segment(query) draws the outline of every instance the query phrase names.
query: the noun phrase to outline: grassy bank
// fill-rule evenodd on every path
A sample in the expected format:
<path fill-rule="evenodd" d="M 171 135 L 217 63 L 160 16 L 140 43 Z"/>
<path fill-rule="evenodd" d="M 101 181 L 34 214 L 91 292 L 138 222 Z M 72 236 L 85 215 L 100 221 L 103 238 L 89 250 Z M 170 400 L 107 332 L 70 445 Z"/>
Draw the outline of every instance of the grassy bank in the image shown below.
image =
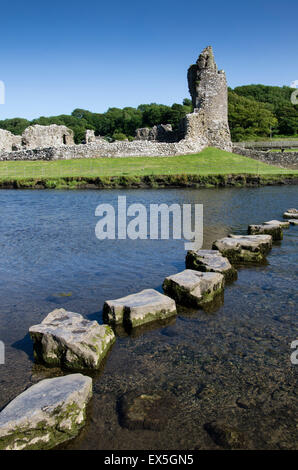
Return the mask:
<path fill-rule="evenodd" d="M 247 185 L 296 183 L 298 179 L 298 170 L 283 169 L 246 157 L 212 148 L 208 148 L 198 154 L 192 155 L 168 157 L 139 157 L 117 158 L 84 159 L 76 160 L 40 161 L 0 162 L 0 187 L 5 188 L 11 187 L 18 188 L 72 188 L 93 187 L 97 188 L 124 187 L 204 186 Z"/>

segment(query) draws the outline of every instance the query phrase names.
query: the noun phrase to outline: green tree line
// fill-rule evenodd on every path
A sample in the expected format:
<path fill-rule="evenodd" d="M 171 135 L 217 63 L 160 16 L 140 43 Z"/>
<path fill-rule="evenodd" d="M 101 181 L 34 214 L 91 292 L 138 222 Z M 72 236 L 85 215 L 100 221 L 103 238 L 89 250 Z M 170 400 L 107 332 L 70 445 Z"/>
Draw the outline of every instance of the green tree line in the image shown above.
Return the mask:
<path fill-rule="evenodd" d="M 191 99 L 185 98 L 182 104 L 175 103 L 171 106 L 153 103 L 140 105 L 136 108 L 126 107 L 122 109 L 114 107 L 109 109 L 104 113 L 95 113 L 82 109 L 76 109 L 69 115 L 63 115 L 47 117 L 40 117 L 31 121 L 21 118 L 7 119 L 0 121 L 0 128 L 8 130 L 17 135 L 22 134 L 26 127 L 36 124 L 45 125 L 55 124 L 65 125 L 73 130 L 76 144 L 84 141 L 86 129 L 93 129 L 96 135 L 104 136 L 108 140 L 133 140 L 136 129 L 142 127 L 152 127 L 159 124 L 171 124 L 174 130 L 178 128 L 180 120 L 188 113 L 192 112 Z M 293 90 L 289 87 L 280 87 L 260 85 L 247 85 L 228 90 L 229 106 L 229 123 L 233 141 L 252 140 L 274 136 L 292 136 L 298 134 L 298 105 L 291 104 L 290 97 Z"/>

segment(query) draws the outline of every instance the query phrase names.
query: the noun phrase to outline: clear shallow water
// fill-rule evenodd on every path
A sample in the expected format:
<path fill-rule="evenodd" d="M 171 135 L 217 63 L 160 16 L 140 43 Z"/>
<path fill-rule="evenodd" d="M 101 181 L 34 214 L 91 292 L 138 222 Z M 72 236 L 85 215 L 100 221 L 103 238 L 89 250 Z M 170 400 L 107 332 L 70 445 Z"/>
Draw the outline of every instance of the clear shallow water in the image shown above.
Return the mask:
<path fill-rule="evenodd" d="M 135 337 L 119 337 L 102 372 L 94 377 L 94 396 L 90 405 L 88 422 L 81 435 L 63 448 L 79 449 L 210 449 L 218 447 L 203 428 L 206 423 L 217 419 L 245 432 L 247 448 L 295 448 L 297 439 L 297 367 L 290 363 L 290 343 L 297 338 L 297 294 L 298 228 L 284 230 L 284 242 L 275 245 L 268 258 L 269 265 L 239 270 L 238 281 L 226 287 L 224 305 L 212 314 L 184 310 L 168 327 L 150 329 Z M 160 290 L 164 277 L 184 269 L 184 241 L 130 241 L 100 241 L 96 239 L 94 229 L 98 219 L 94 215 L 95 207 L 101 202 L 116 203 L 119 194 L 127 196 L 127 203 L 204 203 L 204 247 L 209 249 L 214 240 L 231 232 L 244 233 L 249 223 L 260 223 L 266 220 L 280 219 L 285 208 L 298 206 L 297 186 L 246 189 L 195 189 L 76 191 L 0 191 L 0 339 L 6 343 L 6 365 L 0 365 L 0 408 L 31 384 L 45 377 L 60 374 L 59 370 L 34 366 L 32 358 L 32 346 L 27 334 L 29 326 L 40 322 L 46 314 L 58 306 L 83 314 L 87 318 L 101 320 L 101 309 L 104 301 L 151 287 Z M 123 393 L 132 390 L 143 392 L 162 390 L 170 392 L 177 400 L 175 416 L 171 416 L 164 431 L 131 431 L 120 427 L 117 411 L 117 402 Z M 61 293 L 72 292 L 72 296 L 62 297 Z"/>

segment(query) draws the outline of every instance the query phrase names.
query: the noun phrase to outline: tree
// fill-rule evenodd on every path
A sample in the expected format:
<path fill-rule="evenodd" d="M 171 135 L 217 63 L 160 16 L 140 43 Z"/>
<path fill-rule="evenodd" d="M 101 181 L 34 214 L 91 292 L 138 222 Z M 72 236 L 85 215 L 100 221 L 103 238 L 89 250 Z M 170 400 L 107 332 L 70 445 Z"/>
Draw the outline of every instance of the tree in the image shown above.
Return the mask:
<path fill-rule="evenodd" d="M 298 105 L 293 105 L 291 103 L 285 104 L 280 106 L 276 111 L 276 115 L 278 119 L 278 128 L 279 134 L 289 135 L 293 135 L 298 134 Z"/>
<path fill-rule="evenodd" d="M 228 91 L 229 101 L 229 123 L 231 132 L 232 140 L 236 141 L 247 140 L 252 140 L 261 137 L 269 137 L 273 128 L 277 126 L 278 121 L 272 112 L 264 104 L 238 95 L 232 91 Z"/>
<path fill-rule="evenodd" d="M 15 135 L 21 135 L 27 127 L 31 124 L 28 120 L 21 118 L 11 118 L 13 119 L 8 119 L 0 121 L 0 128 L 8 131 L 14 134 Z"/>

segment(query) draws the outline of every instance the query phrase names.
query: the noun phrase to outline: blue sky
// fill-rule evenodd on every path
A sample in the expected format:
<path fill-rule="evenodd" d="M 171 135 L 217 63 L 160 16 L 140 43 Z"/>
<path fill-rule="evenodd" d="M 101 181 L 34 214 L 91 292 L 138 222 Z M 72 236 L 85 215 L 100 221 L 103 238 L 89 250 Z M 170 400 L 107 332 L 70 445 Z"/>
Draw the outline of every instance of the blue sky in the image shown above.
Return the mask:
<path fill-rule="evenodd" d="M 102 113 L 109 107 L 137 106 L 142 103 L 154 102 L 168 104 L 181 101 L 188 96 L 186 73 L 187 67 L 196 60 L 200 51 L 209 44 L 213 46 L 217 65 L 226 71 L 229 86 L 233 87 L 244 84 L 257 83 L 272 85 L 288 85 L 298 78 L 297 52 L 298 38 L 298 1 L 250 1 L 152 0 L 148 2 L 125 0 L 98 1 L 54 0 L 48 2 L 16 1 L 1 3 L 0 50 L 0 79 L 6 84 L 6 103 L 0 106 L 0 118 L 23 117 L 30 119 L 35 117 L 70 113 L 76 107 Z"/>

